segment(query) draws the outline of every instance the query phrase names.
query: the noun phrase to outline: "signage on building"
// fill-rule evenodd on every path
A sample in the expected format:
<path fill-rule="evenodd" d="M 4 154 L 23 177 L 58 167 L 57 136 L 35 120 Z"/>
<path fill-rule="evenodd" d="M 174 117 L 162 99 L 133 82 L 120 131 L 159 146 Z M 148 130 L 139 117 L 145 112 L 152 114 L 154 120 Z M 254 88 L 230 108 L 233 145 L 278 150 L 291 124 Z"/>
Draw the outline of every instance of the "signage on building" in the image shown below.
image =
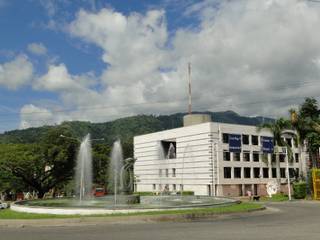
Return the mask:
<path fill-rule="evenodd" d="M 263 136 L 262 138 L 261 136 L 262 148 L 263 153 L 273 153 L 274 151 L 273 138 L 271 137 L 267 137 Z"/>
<path fill-rule="evenodd" d="M 241 152 L 241 135 L 237 134 L 229 134 L 229 151 L 232 152 Z"/>

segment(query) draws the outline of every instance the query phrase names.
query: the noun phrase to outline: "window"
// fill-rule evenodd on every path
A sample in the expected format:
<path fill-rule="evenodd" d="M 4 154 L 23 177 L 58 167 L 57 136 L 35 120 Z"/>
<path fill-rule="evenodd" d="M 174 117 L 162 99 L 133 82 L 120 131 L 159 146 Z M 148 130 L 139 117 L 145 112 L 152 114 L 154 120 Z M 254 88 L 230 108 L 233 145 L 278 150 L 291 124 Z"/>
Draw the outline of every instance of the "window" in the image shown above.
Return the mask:
<path fill-rule="evenodd" d="M 246 167 L 244 169 L 244 178 L 251 178 L 251 169 Z"/>
<path fill-rule="evenodd" d="M 172 177 L 176 177 L 176 169 L 174 168 L 172 168 Z"/>
<path fill-rule="evenodd" d="M 250 160 L 250 152 L 246 151 L 244 151 L 243 154 L 243 161 L 249 162 Z"/>
<path fill-rule="evenodd" d="M 295 177 L 298 178 L 299 178 L 299 168 L 296 168 L 295 173 Z"/>
<path fill-rule="evenodd" d="M 280 168 L 280 177 L 282 178 L 286 178 L 286 173 L 285 168 Z"/>
<path fill-rule="evenodd" d="M 173 184 L 172 187 L 173 191 L 176 191 L 176 184 Z"/>
<path fill-rule="evenodd" d="M 254 135 L 251 136 L 252 144 L 253 145 L 259 145 L 258 136 Z"/>
<path fill-rule="evenodd" d="M 224 178 L 229 178 L 230 180 L 231 176 L 231 167 L 224 167 Z"/>
<path fill-rule="evenodd" d="M 183 184 L 180 184 L 180 191 L 183 191 L 184 189 L 184 188 Z"/>
<path fill-rule="evenodd" d="M 169 184 L 165 184 L 165 189 L 163 190 L 167 191 L 171 190 L 169 188 Z"/>
<path fill-rule="evenodd" d="M 272 168 L 272 178 L 277 178 L 277 172 L 276 168 Z"/>
<path fill-rule="evenodd" d="M 156 190 L 156 184 L 153 184 L 153 190 Z"/>
<path fill-rule="evenodd" d="M 242 135 L 242 143 L 245 145 L 249 145 L 249 135 Z"/>
<path fill-rule="evenodd" d="M 272 160 L 271 158 L 272 163 L 275 163 L 276 161 L 276 154 L 272 154 Z"/>
<path fill-rule="evenodd" d="M 267 168 L 263 168 L 263 178 L 269 178 L 269 169 Z"/>
<path fill-rule="evenodd" d="M 285 140 L 290 147 L 293 147 L 292 140 L 291 138 L 286 138 Z"/>
<path fill-rule="evenodd" d="M 161 178 L 162 174 L 162 169 L 159 169 L 159 175 Z"/>
<path fill-rule="evenodd" d="M 295 176 L 295 170 L 293 168 L 289 168 L 289 174 L 290 178 L 294 178 Z"/>
<path fill-rule="evenodd" d="M 226 161 L 230 161 L 230 152 L 226 151 L 224 151 L 223 154 L 223 160 Z"/>
<path fill-rule="evenodd" d="M 234 154 L 233 152 L 233 161 L 240 161 L 240 153 L 235 152 Z"/>
<path fill-rule="evenodd" d="M 260 168 L 253 168 L 254 178 L 260 178 Z"/>
<path fill-rule="evenodd" d="M 253 161 L 255 162 L 259 162 L 259 157 L 260 153 L 258 152 L 253 152 Z"/>
<path fill-rule="evenodd" d="M 298 164 L 299 160 L 299 153 L 295 153 L 295 162 L 297 162 Z"/>
<path fill-rule="evenodd" d="M 165 171 L 166 177 L 169 177 L 169 170 L 167 168 Z"/>
<path fill-rule="evenodd" d="M 161 141 L 161 146 L 162 144 L 164 158 L 169 159 L 175 159 L 176 157 L 176 142 L 172 141 Z"/>
<path fill-rule="evenodd" d="M 222 134 L 223 142 L 224 143 L 229 143 L 229 134 L 228 133 L 224 133 Z"/>
<path fill-rule="evenodd" d="M 284 154 L 279 154 L 279 161 L 281 162 L 285 162 L 285 159 L 286 155 Z"/>
<path fill-rule="evenodd" d="M 239 167 L 235 167 L 234 170 L 234 178 L 241 178 L 241 168 Z"/>

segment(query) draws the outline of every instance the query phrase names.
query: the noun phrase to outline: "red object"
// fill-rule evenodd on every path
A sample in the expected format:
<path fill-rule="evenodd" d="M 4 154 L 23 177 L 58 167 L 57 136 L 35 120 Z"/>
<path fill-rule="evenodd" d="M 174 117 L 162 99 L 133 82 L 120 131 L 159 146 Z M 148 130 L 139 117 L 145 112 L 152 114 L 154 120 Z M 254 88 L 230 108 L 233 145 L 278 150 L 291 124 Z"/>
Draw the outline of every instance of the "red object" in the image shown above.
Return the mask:
<path fill-rule="evenodd" d="M 98 187 L 100 188 L 95 188 L 94 191 L 94 196 L 97 197 L 101 197 L 107 194 L 106 193 L 106 192 L 104 188 L 102 188 Z"/>
<path fill-rule="evenodd" d="M 20 193 L 22 192 L 18 193 L 17 192 L 16 197 L 17 201 L 18 201 L 24 200 L 24 193 Z"/>

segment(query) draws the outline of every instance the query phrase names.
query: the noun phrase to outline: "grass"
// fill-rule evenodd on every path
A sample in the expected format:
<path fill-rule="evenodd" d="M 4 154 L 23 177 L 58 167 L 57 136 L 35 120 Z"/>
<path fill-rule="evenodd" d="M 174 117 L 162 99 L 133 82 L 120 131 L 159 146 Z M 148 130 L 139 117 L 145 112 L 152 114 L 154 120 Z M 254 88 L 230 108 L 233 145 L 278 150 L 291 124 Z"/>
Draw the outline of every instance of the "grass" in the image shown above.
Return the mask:
<path fill-rule="evenodd" d="M 287 195 L 281 194 L 274 194 L 274 196 L 273 194 L 271 198 L 270 198 L 267 196 L 261 198 L 261 201 L 279 202 L 284 201 L 288 201 L 289 199 Z"/>
<path fill-rule="evenodd" d="M 42 214 L 24 213 L 12 211 L 11 209 L 0 210 L 0 219 L 50 219 L 73 218 L 79 218 L 98 217 L 102 217 L 125 216 L 139 216 L 162 215 L 209 215 L 220 214 L 237 213 L 246 212 L 254 210 L 261 209 L 262 205 L 254 203 L 250 203 L 246 202 L 247 203 L 242 203 L 228 206 L 205 208 L 188 209 L 174 210 L 169 210 L 157 211 L 143 212 L 124 214 L 111 214 L 83 216 L 77 215 L 64 215 Z"/>

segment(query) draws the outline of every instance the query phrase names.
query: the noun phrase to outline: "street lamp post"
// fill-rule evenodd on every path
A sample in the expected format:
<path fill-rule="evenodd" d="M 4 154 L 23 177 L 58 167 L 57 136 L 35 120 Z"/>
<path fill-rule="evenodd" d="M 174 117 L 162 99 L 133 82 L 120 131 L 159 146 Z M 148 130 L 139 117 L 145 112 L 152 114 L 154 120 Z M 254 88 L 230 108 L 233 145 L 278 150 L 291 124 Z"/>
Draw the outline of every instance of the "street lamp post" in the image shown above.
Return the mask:
<path fill-rule="evenodd" d="M 282 148 L 285 150 L 286 158 L 286 171 L 287 175 L 288 187 L 288 193 L 289 201 L 291 201 L 292 200 L 291 195 L 291 190 L 290 175 L 289 168 L 289 164 L 288 151 L 286 146 L 285 148 Z"/>

